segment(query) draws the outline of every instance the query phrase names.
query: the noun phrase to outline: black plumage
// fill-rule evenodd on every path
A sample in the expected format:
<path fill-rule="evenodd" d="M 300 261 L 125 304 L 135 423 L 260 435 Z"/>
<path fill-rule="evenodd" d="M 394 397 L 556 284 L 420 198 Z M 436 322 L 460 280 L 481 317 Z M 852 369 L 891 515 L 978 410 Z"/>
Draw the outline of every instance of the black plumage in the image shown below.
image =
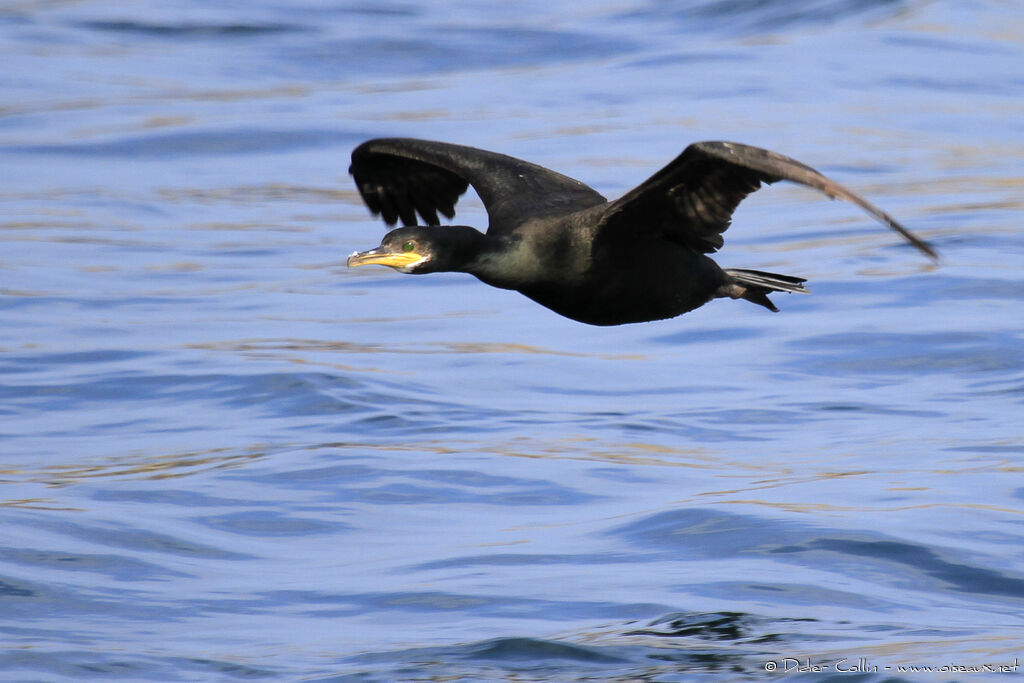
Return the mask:
<path fill-rule="evenodd" d="M 614 325 L 675 317 L 718 297 L 742 298 L 777 311 L 766 295 L 772 291 L 806 293 L 802 278 L 741 269 L 721 269 L 707 254 L 719 250 L 737 204 L 763 184 L 786 179 L 855 203 L 934 259 L 934 249 L 867 200 L 798 161 L 764 149 L 730 142 L 700 142 L 689 145 L 675 160 L 619 199 L 611 202 L 583 183 L 534 164 L 493 152 L 447 143 L 398 138 L 370 140 L 354 149 L 350 171 L 367 206 L 392 226 L 400 220 L 405 227 L 389 232 L 378 248 L 350 256 L 348 265 L 383 264 L 408 273 L 455 271 L 470 273 L 492 286 L 515 290 L 562 315 L 592 325 Z M 486 234 L 467 226 L 440 226 L 438 214 L 453 219 L 458 198 L 471 184 L 483 202 L 490 219 Z"/>

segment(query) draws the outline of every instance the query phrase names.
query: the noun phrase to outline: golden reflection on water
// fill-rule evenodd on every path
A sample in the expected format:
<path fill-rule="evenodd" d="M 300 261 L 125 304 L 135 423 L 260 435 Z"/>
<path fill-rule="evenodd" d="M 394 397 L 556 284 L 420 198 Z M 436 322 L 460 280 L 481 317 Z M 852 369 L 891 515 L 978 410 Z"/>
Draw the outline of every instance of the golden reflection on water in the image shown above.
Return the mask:
<path fill-rule="evenodd" d="M 470 454 L 488 455 L 537 460 L 568 460 L 632 466 L 685 468 L 715 472 L 735 472 L 735 477 L 749 477 L 751 472 L 775 471 L 772 467 L 761 463 L 724 460 L 721 452 L 709 447 L 671 447 L 634 441 L 614 442 L 580 434 L 547 440 L 528 437 L 517 437 L 491 443 L 456 439 L 412 441 L 386 444 L 353 441 L 325 443 L 307 446 L 303 450 L 371 451 L 407 453 L 416 453 L 441 458 Z"/>
<path fill-rule="evenodd" d="M 358 192 L 353 188 L 299 186 L 285 183 L 266 183 L 268 184 L 199 188 L 165 188 L 158 190 L 157 195 L 161 200 L 179 202 L 185 201 L 211 204 L 222 203 L 245 204 L 257 202 L 274 202 L 291 201 L 305 203 L 339 202 L 349 204 L 362 204 Z"/>
<path fill-rule="evenodd" d="M 266 445 L 253 445 L 241 452 L 236 448 L 219 448 L 170 454 L 156 455 L 142 453 L 113 456 L 102 462 L 90 457 L 89 464 L 69 463 L 42 467 L 38 469 L 6 469 L 2 474 L 8 477 L 35 483 L 41 483 L 51 487 L 61 487 L 96 478 L 122 478 L 155 480 L 185 477 L 210 470 L 238 467 L 267 456 L 268 452 Z M 0 501 L 0 505 L 11 505 L 10 501 Z"/>
<path fill-rule="evenodd" d="M 376 443 L 359 440 L 309 444 L 293 443 L 253 444 L 245 448 L 216 448 L 167 454 L 136 453 L 100 459 L 92 456 L 87 463 L 69 463 L 30 469 L 6 469 L 0 472 L 0 483 L 31 482 L 55 489 L 97 479 L 161 480 L 182 478 L 214 470 L 237 468 L 274 455 L 296 451 L 313 452 L 340 462 L 352 457 L 367 458 L 376 453 L 407 453 L 440 465 L 452 457 L 466 455 L 541 460 L 569 460 L 647 468 L 683 468 L 702 473 L 706 480 L 691 479 L 689 487 L 672 504 L 680 506 L 755 506 L 788 513 L 817 514 L 861 512 L 872 513 L 930 509 L 964 509 L 1024 516 L 1024 509 L 975 502 L 949 501 L 912 503 L 882 500 L 852 505 L 807 498 L 820 481 L 879 477 L 879 472 L 870 469 L 811 471 L 787 458 L 765 457 L 742 460 L 711 447 L 672 447 L 632 440 L 618 442 L 580 434 L 551 439 L 517 437 L 493 442 L 451 439 L 412 440 L 395 443 Z M 60 510 L 71 509 L 47 497 L 22 497 L 0 501 L 2 507 Z M 966 473 L 1020 469 L 1001 464 L 954 469 L 947 466 L 913 474 L 945 475 L 955 479 Z M 879 483 L 879 491 L 929 491 L 935 486 L 894 487 Z M 750 495 L 755 491 L 781 491 L 795 487 L 793 494 L 780 494 L 781 500 Z M 716 487 L 715 482 L 735 481 L 735 486 Z M 636 510 L 622 516 L 634 517 Z M 898 473 L 888 471 L 887 479 Z"/>
<path fill-rule="evenodd" d="M 638 354 L 607 354 L 574 352 L 523 344 L 496 342 L 427 342 L 411 344 L 390 341 L 386 344 L 366 343 L 305 339 L 245 339 L 228 341 L 185 344 L 185 348 L 246 353 L 259 352 L 265 353 L 280 351 L 323 351 L 358 354 L 420 354 L 424 355 L 449 354 L 521 354 L 589 358 L 608 360 L 643 360 L 645 356 Z M 403 316 L 401 320 L 411 320 L 409 316 Z M 348 322 L 365 322 L 357 320 Z"/>
<path fill-rule="evenodd" d="M 6 500 L 0 499 L 0 507 L 30 510 L 49 511 L 82 511 L 84 508 L 56 504 L 51 499 L 45 498 L 26 498 L 22 499 L 14 499 Z"/>
<path fill-rule="evenodd" d="M 877 475 L 875 470 L 825 471 L 809 472 L 787 460 L 760 458 L 753 460 L 724 459 L 724 452 L 708 446 L 673 447 L 636 441 L 615 442 L 579 434 L 547 440 L 522 436 L 494 442 L 453 439 L 416 440 L 393 443 L 377 443 L 358 440 L 312 444 L 284 443 L 253 444 L 241 450 L 234 448 L 216 448 L 158 455 L 143 453 L 116 456 L 102 462 L 93 459 L 87 464 L 66 464 L 43 467 L 36 470 L 6 468 L 0 475 L 57 486 L 70 484 L 80 480 L 104 477 L 159 479 L 183 477 L 211 470 L 237 467 L 288 450 L 327 452 L 342 459 L 356 451 L 362 455 L 368 452 L 415 453 L 442 458 L 467 454 L 489 455 L 530 459 L 554 459 L 599 462 L 634 466 L 686 468 L 718 473 L 714 478 L 745 480 L 747 484 L 733 488 L 709 489 L 696 495 L 703 497 L 720 497 L 822 481 Z M 929 474 L 959 476 L 967 472 L 980 472 L 993 468 L 972 466 L 961 470 L 946 468 L 932 470 Z M 717 502 L 742 503 L 776 506 L 781 504 L 759 500 L 723 499 Z M 884 490 L 927 490 L 932 487 L 888 487 Z M 852 509 L 847 507 L 815 504 L 814 509 Z M 956 506 L 996 509 L 986 505 L 961 505 Z M 901 507 L 929 507 L 937 504 L 926 504 L 922 506 L 896 506 Z"/>

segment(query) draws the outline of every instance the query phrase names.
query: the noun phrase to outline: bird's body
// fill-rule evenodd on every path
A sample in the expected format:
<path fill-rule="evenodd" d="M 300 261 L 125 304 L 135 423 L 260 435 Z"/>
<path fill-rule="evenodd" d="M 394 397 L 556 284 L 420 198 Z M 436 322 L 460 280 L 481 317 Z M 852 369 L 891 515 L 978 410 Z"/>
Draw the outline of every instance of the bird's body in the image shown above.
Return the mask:
<path fill-rule="evenodd" d="M 536 165 L 496 153 L 445 143 L 408 139 L 381 139 L 366 142 L 353 151 L 351 172 L 367 206 L 393 226 L 400 218 L 405 226 L 388 233 L 378 248 L 350 256 L 348 265 L 383 264 L 410 273 L 454 271 L 471 273 L 490 286 L 515 290 L 565 317 L 595 325 L 614 325 L 671 318 L 694 309 L 717 297 L 744 298 L 776 311 L 766 295 L 770 291 L 806 293 L 800 278 L 738 269 L 722 269 L 706 254 L 718 250 L 734 209 L 745 196 L 764 184 L 785 178 L 855 202 L 934 257 L 930 247 L 871 204 L 801 163 L 766 150 L 733 143 L 712 142 L 694 143 L 663 170 L 613 203 L 582 183 Z M 458 196 L 471 184 L 483 200 L 490 219 L 486 234 L 467 226 L 439 226 L 438 211 L 451 219 Z M 430 225 L 416 227 L 417 215 Z"/>
<path fill-rule="evenodd" d="M 615 325 L 674 317 L 703 305 L 725 284 L 726 276 L 713 260 L 704 255 L 656 234 L 639 231 L 635 239 L 623 241 L 603 239 L 592 227 L 594 214 L 601 210 L 590 209 L 567 217 L 558 223 L 538 226 L 536 239 L 522 239 L 519 248 L 527 252 L 516 263 L 530 263 L 531 277 L 517 282 L 489 282 L 485 273 L 481 278 L 489 284 L 514 289 L 540 304 L 568 318 L 595 325 Z M 644 264 L 640 268 L 624 267 L 624 264 Z"/>

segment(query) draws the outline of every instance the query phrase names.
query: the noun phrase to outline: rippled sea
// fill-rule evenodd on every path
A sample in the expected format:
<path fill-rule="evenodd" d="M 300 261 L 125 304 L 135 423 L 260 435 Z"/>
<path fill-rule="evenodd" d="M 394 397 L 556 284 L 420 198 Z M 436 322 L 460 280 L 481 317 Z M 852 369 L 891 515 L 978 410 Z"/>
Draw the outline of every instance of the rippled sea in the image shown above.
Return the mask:
<path fill-rule="evenodd" d="M 663 681 L 996 680 L 1024 672 L 1024 9 L 1012 0 L 746 0 L 539 2 L 257 0 L 214 3 L 13 0 L 0 6 L 0 675 L 5 680 Z M 514 293 L 488 288 L 466 275 L 405 276 L 385 268 L 346 269 L 347 254 L 376 245 L 385 228 L 364 209 L 347 174 L 350 149 L 370 136 L 419 136 L 493 149 L 557 169 L 617 198 L 697 139 L 727 139 L 768 147 L 804 161 L 867 196 L 936 245 L 943 258 L 935 265 L 853 207 L 783 183 L 754 194 L 738 210 L 718 262 L 808 277 L 813 297 L 775 296 L 782 313 L 724 299 L 674 320 L 604 329 L 570 322 Z M 481 202 L 471 192 L 460 202 L 459 223 L 486 225 Z"/>

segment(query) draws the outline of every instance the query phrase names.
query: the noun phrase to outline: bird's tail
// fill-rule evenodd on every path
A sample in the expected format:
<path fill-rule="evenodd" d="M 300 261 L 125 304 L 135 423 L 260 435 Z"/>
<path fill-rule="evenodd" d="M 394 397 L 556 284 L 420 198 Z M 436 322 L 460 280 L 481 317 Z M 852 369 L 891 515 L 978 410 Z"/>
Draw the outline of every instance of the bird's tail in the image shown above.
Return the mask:
<path fill-rule="evenodd" d="M 725 269 L 725 273 L 730 277 L 721 290 L 722 295 L 736 299 L 741 298 L 763 306 L 775 312 L 779 311 L 766 295 L 770 292 L 781 292 L 805 294 L 811 293 L 802 284 L 807 281 L 802 278 L 753 270 L 741 269 Z"/>

